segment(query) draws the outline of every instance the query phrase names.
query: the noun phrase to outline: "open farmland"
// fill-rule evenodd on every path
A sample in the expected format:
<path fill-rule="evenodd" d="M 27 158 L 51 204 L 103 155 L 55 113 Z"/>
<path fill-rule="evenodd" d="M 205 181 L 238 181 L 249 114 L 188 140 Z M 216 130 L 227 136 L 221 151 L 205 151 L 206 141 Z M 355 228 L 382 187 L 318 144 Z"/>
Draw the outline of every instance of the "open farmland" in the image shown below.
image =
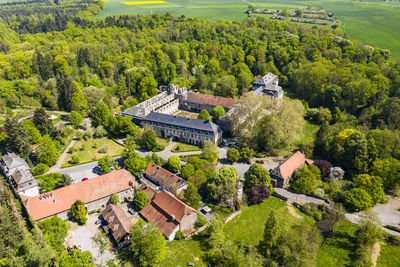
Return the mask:
<path fill-rule="evenodd" d="M 317 7 L 321 6 L 326 8 L 328 12 L 332 12 L 342 21 L 342 27 L 349 35 L 351 39 L 360 40 L 365 43 L 380 47 L 389 49 L 392 53 L 393 57 L 400 57 L 400 2 L 364 3 L 348 0 L 324 0 L 308 1 L 286 0 L 278 0 L 262 1 L 259 0 L 255 1 L 249 1 L 259 8 L 278 9 L 293 9 L 310 6 Z M 246 11 L 248 4 L 241 0 L 222 0 L 218 1 L 208 0 L 168 0 L 167 3 L 153 3 L 156 1 L 148 1 L 148 4 L 133 4 L 136 2 L 147 2 L 143 1 L 110 0 L 105 2 L 105 10 L 99 15 L 102 17 L 113 15 L 128 14 L 145 14 L 164 13 L 169 12 L 178 15 L 184 15 L 188 17 L 198 17 L 206 19 L 225 20 L 238 20 L 247 17 Z"/>

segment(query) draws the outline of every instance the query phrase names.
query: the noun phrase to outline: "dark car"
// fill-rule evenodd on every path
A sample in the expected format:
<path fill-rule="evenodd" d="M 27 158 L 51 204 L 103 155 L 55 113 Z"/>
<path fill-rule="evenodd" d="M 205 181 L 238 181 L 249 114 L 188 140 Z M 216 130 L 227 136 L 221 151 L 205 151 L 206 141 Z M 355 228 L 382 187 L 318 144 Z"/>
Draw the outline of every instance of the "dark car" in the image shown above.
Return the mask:
<path fill-rule="evenodd" d="M 88 179 L 86 176 L 84 179 L 83 177 L 81 181 L 87 181 Z"/>

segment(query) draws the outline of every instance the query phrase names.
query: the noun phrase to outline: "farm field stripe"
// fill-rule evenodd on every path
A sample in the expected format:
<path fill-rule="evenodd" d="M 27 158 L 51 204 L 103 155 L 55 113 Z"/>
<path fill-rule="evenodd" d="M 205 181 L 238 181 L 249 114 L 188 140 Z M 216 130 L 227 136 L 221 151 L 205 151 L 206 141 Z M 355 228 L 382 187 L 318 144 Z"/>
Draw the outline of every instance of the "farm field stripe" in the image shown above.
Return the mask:
<path fill-rule="evenodd" d="M 165 1 L 135 1 L 133 2 L 121 2 L 122 4 L 129 5 L 139 5 L 152 4 L 156 4 L 169 3 Z"/>

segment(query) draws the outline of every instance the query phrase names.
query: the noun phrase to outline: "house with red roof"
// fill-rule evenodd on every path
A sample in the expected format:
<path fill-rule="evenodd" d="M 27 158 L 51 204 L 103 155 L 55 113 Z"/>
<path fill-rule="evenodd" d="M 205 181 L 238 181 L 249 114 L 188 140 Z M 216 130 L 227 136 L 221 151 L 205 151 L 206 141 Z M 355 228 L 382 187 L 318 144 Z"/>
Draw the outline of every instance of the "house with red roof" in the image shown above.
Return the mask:
<path fill-rule="evenodd" d="M 105 233 L 109 234 L 113 241 L 117 244 L 118 248 L 126 247 L 129 243 L 130 237 L 129 238 L 130 228 L 130 222 L 128 218 L 124 212 L 119 206 L 109 203 L 106 207 L 101 214 L 101 216 L 104 221 L 105 225 L 103 225 L 103 229 Z"/>
<path fill-rule="evenodd" d="M 169 191 L 175 194 L 177 194 L 187 187 L 186 181 L 178 176 L 163 168 L 154 163 L 150 162 L 147 167 L 144 173 L 144 175 L 147 179 L 161 187 L 161 188 Z"/>
<path fill-rule="evenodd" d="M 149 204 L 141 210 L 139 214 L 145 219 L 158 227 L 165 237 L 170 241 L 174 239 L 177 231 L 180 230 L 186 235 L 192 233 L 197 220 L 197 211 L 179 199 L 173 194 L 164 189 L 163 191 L 159 192 Z"/>
<path fill-rule="evenodd" d="M 87 209 L 89 211 L 101 208 L 105 208 L 110 199 L 111 195 L 115 193 L 119 195 L 120 199 L 129 199 L 133 198 L 134 192 L 134 188 L 136 185 L 135 179 L 126 169 L 121 169 L 94 178 L 64 187 L 48 192 L 32 197 L 23 198 L 23 203 L 30 216 L 36 221 L 44 219 L 56 215 L 63 219 L 67 219 L 69 210 L 75 201 L 80 200 L 84 202 Z"/>
<path fill-rule="evenodd" d="M 288 186 L 289 182 L 290 179 L 297 169 L 306 164 L 310 165 L 313 164 L 313 160 L 306 159 L 305 155 L 302 152 L 298 151 L 295 153 L 286 160 L 271 172 L 270 177 L 271 175 L 271 182 L 274 187 L 286 188 Z"/>

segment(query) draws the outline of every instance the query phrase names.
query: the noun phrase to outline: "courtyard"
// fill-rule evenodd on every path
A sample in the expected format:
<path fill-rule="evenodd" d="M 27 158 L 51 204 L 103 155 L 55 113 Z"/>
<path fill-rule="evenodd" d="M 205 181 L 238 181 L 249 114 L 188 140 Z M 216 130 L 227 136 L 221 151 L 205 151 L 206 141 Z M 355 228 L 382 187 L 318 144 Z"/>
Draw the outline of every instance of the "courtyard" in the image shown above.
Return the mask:
<path fill-rule="evenodd" d="M 183 117 L 191 118 L 193 119 L 197 119 L 197 118 L 199 114 L 200 113 L 196 113 L 182 110 L 179 110 L 172 114 L 173 115 Z"/>
<path fill-rule="evenodd" d="M 84 251 L 89 251 L 93 255 L 96 265 L 101 265 L 106 263 L 106 262 L 115 258 L 115 254 L 112 250 L 112 243 L 108 237 L 106 239 L 110 241 L 109 243 L 109 247 L 101 254 L 98 247 L 92 242 L 92 238 L 98 233 L 104 231 L 100 228 L 100 224 L 96 224 L 96 221 L 99 219 L 100 213 L 93 213 L 87 217 L 88 219 L 85 225 L 79 225 L 74 222 L 71 223 L 71 227 L 65 242 L 66 247 L 71 247 L 75 246 Z M 119 204 L 119 205 L 127 216 L 131 223 L 131 225 L 135 224 L 139 219 L 138 212 L 132 215 L 127 212 L 128 208 L 128 204 L 124 203 Z"/>

